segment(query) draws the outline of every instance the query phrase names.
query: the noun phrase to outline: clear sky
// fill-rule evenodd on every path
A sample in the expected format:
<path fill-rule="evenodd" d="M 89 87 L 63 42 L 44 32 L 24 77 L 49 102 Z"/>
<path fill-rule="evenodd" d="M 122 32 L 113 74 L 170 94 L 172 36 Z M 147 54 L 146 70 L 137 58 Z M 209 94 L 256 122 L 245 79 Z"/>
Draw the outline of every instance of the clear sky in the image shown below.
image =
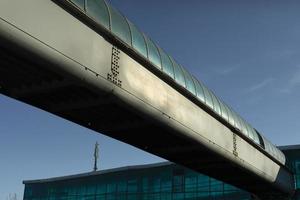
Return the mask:
<path fill-rule="evenodd" d="M 300 107 L 300 11 L 300 2 L 285 0 L 279 1 L 247 0 L 212 0 L 150 0 L 111 0 L 112 4 L 122 12 L 141 29 L 184 66 L 201 80 L 221 98 L 230 105 L 255 127 L 277 145 L 300 144 Z M 23 191 L 22 180 L 43 178 L 90 171 L 93 166 L 92 156 L 94 144 L 97 140 L 100 144 L 100 169 L 162 161 L 161 159 L 122 143 L 35 108 L 0 95 L 0 199 L 4 199 L 10 193 L 16 192 L 21 199 Z"/>

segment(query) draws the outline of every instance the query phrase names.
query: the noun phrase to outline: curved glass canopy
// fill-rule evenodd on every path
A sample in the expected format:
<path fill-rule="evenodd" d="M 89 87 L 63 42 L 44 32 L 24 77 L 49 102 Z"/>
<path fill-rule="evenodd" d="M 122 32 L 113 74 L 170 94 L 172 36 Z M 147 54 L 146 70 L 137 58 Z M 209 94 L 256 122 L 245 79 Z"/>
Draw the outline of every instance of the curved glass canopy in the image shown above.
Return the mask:
<path fill-rule="evenodd" d="M 85 8 L 86 14 L 98 23 L 100 24 L 107 29 L 110 29 L 110 16 L 108 8 L 106 3 L 104 2 L 106 1 L 92 0 L 86 0 L 85 4 L 84 5 L 86 5 Z M 81 7 L 84 6 L 77 0 L 73 0 L 73 2 L 77 5 Z"/>
<path fill-rule="evenodd" d="M 285 158 L 283 153 L 262 136 L 240 116 L 220 99 L 202 83 L 194 77 L 185 69 L 175 61 L 172 57 L 167 54 L 133 24 L 118 11 L 112 7 L 104 0 L 70 0 L 75 6 L 80 9 L 89 17 L 112 34 L 116 38 L 127 45 L 130 48 L 149 62 L 153 66 L 174 80 L 174 81 L 185 89 L 213 112 L 233 127 L 234 127 L 255 143 L 263 148 L 270 154 L 285 164 Z"/>

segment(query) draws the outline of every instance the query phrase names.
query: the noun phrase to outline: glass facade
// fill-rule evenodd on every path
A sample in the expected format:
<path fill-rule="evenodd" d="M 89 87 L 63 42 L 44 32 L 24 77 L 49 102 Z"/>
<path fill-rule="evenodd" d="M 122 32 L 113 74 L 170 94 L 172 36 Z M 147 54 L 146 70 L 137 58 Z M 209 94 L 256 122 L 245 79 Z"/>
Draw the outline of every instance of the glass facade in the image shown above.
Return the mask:
<path fill-rule="evenodd" d="M 178 165 L 168 162 L 153 164 L 127 167 L 75 175 L 35 181 L 24 181 L 25 187 L 24 196 L 24 200 L 248 200 L 252 199 L 250 194 L 233 186 Z M 293 146 L 285 146 L 280 148 L 287 157 L 289 166 L 294 171 L 296 193 L 292 200 L 300 200 L 300 196 L 298 191 L 300 188 L 300 144 Z M 276 197 L 276 200 L 280 200 L 282 197 Z"/>
<path fill-rule="evenodd" d="M 295 179 L 295 185 L 296 189 L 300 190 L 300 145 L 296 145 L 292 146 L 284 146 L 279 148 L 283 151 L 287 159 L 287 164 L 292 171 L 293 171 Z"/>
<path fill-rule="evenodd" d="M 33 181 L 25 182 L 25 187 L 24 200 L 183 200 L 187 199 L 194 200 L 198 199 L 223 200 L 246 200 L 251 199 L 249 194 L 232 186 L 217 180 L 171 163 L 161 163 L 150 165 L 116 169 L 78 175 L 67 177 L 37 181 Z"/>
<path fill-rule="evenodd" d="M 259 137 L 250 129 L 254 129 L 233 110 L 217 97 L 206 87 L 202 84 L 201 86 L 192 78 L 191 74 L 175 61 L 172 57 L 168 55 L 157 45 L 123 16 L 119 11 L 113 8 L 104 0 L 70 0 L 78 10 L 79 9 L 101 26 L 105 28 L 106 31 L 120 42 L 125 43 L 129 49 L 130 48 L 136 52 L 149 63 L 150 67 L 154 67 L 172 78 L 178 84 L 184 88 L 192 95 L 196 98 L 211 111 L 223 118 L 227 123 L 228 126 L 234 127 L 240 132 L 249 138 L 249 139 L 263 148 L 264 145 L 260 145 Z M 271 155 L 284 164 L 285 160 L 284 155 L 274 145 L 270 144 L 271 148 L 264 149 Z M 222 111 L 225 111 L 224 107 L 231 110 L 227 112 L 229 116 L 227 118 L 226 114 L 222 114 Z M 205 98 L 205 103 L 203 100 L 203 94 Z"/>

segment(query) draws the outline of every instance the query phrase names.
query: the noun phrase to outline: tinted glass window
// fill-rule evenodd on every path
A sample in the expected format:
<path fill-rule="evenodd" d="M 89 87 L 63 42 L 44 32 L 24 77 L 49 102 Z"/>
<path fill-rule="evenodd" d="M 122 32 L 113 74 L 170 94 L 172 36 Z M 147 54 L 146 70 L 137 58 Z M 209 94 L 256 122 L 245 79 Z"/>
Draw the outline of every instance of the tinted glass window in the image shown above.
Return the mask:
<path fill-rule="evenodd" d="M 102 0 L 87 0 L 87 5 L 86 9 L 87 15 L 94 19 L 94 20 L 102 25 L 106 28 L 109 29 L 110 22 L 109 24 L 110 19 L 108 10 L 106 5 L 104 1 Z"/>
<path fill-rule="evenodd" d="M 72 0 L 73 3 L 83 10 L 84 10 L 84 0 Z"/>
<path fill-rule="evenodd" d="M 122 14 L 115 9 L 110 6 L 109 7 L 109 8 L 111 16 L 111 31 L 122 40 L 126 43 L 131 46 L 131 36 L 130 29 L 128 23 Z"/>
<path fill-rule="evenodd" d="M 181 86 L 186 87 L 185 83 L 185 79 L 183 73 L 183 72 L 180 65 L 176 63 L 177 62 L 173 60 L 175 59 L 172 59 L 174 68 L 175 79 L 177 83 L 178 82 Z"/>
<path fill-rule="evenodd" d="M 138 52 L 146 58 L 148 58 L 147 53 L 147 47 L 144 38 L 142 34 L 136 27 L 136 26 L 129 21 L 127 22 L 129 23 L 132 36 L 132 47 Z"/>
<path fill-rule="evenodd" d="M 117 186 L 118 192 L 125 192 L 127 188 L 127 182 L 124 180 L 120 180 L 122 181 L 118 182 Z"/>
<path fill-rule="evenodd" d="M 185 77 L 186 83 L 186 87 L 192 94 L 196 95 L 195 86 L 191 76 L 189 72 L 188 72 L 183 68 L 182 67 Z"/>
<path fill-rule="evenodd" d="M 159 50 L 162 62 L 162 70 L 167 74 L 174 79 L 174 71 L 172 63 L 169 57 L 162 49 L 158 48 Z"/>
<path fill-rule="evenodd" d="M 197 183 L 198 189 L 198 197 L 201 197 L 198 199 L 203 199 L 207 198 L 208 195 L 209 197 L 209 193 L 211 181 L 210 178 L 204 175 L 199 174 L 198 177 L 198 185 Z"/>
<path fill-rule="evenodd" d="M 90 195 L 88 194 L 94 194 L 96 191 L 96 186 L 94 185 L 88 185 L 86 189 L 86 194 Z"/>
<path fill-rule="evenodd" d="M 172 191 L 175 192 L 183 192 L 184 186 L 184 180 L 183 178 L 185 177 L 178 175 L 174 176 L 173 177 L 173 186 Z"/>
<path fill-rule="evenodd" d="M 204 90 L 205 99 L 205 103 L 212 109 L 214 109 L 213 105 L 213 101 L 211 96 L 207 88 L 202 83 L 203 92 Z"/>
<path fill-rule="evenodd" d="M 185 199 L 195 199 L 197 196 L 197 176 L 187 176 L 185 179 Z"/>
<path fill-rule="evenodd" d="M 198 99 L 204 103 L 205 103 L 205 98 L 203 89 L 200 82 L 196 79 L 193 77 L 193 80 L 195 84 L 196 90 L 196 95 Z"/>
<path fill-rule="evenodd" d="M 97 188 L 97 193 L 100 194 L 105 194 L 106 192 L 106 184 L 100 184 L 102 185 L 98 185 Z"/>
<path fill-rule="evenodd" d="M 219 103 L 216 96 L 215 96 L 213 92 L 209 91 L 211 95 L 213 102 L 215 112 L 221 116 L 221 111 Z"/>
<path fill-rule="evenodd" d="M 153 63 L 157 68 L 161 69 L 161 60 L 160 55 L 156 46 L 149 38 L 145 36 L 146 44 L 147 42 L 148 52 L 148 58 L 152 64 Z"/>

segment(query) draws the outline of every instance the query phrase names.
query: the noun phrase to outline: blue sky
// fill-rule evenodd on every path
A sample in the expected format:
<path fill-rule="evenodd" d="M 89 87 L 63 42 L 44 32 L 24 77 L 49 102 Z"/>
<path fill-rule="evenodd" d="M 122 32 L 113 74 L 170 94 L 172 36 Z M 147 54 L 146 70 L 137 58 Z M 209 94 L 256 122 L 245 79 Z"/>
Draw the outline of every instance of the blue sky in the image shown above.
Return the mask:
<path fill-rule="evenodd" d="M 208 86 L 221 98 L 231 106 L 255 127 L 277 145 L 300 144 L 300 135 L 298 131 L 300 127 L 300 89 L 300 1 L 262 1 L 254 0 L 250 1 L 230 0 L 226 1 L 216 0 L 212 1 L 196 0 L 166 0 L 162 1 L 130 0 L 123 1 L 111 0 L 112 4 L 121 11 L 142 30 Z M 51 177 L 90 171 L 93 165 L 92 155 L 93 151 L 93 145 L 97 140 L 100 144 L 100 168 L 102 169 L 127 165 L 157 162 L 163 160 L 149 154 L 40 110 L 0 95 L 0 199 L 4 199 L 10 193 L 16 192 L 21 198 L 23 191 L 22 180 Z"/>

